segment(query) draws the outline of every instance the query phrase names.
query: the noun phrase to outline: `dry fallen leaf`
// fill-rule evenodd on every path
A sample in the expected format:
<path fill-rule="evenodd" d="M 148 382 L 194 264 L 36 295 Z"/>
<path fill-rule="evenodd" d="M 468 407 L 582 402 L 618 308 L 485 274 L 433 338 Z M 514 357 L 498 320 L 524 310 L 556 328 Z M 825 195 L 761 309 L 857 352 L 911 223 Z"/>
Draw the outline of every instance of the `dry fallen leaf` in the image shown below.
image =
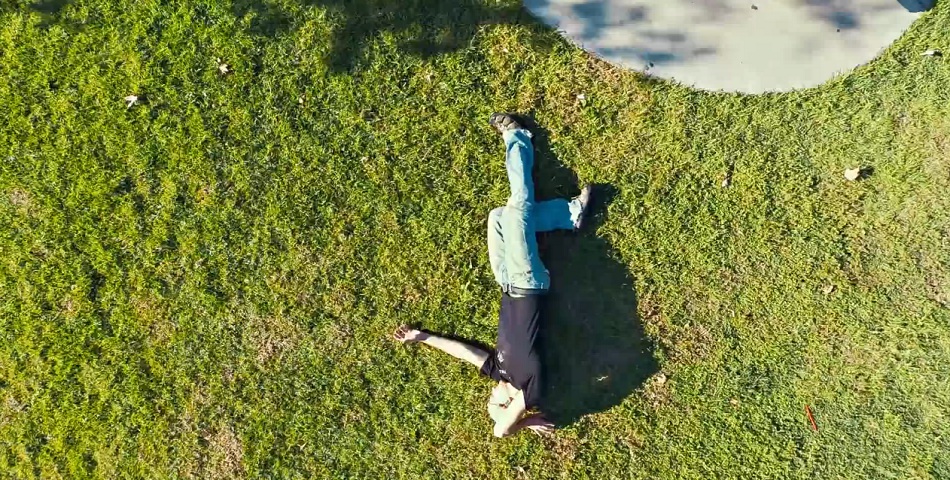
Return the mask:
<path fill-rule="evenodd" d="M 576 99 L 580 102 L 584 102 L 586 99 L 586 95 L 582 93 L 576 96 Z"/>
<path fill-rule="evenodd" d="M 123 98 L 128 103 L 127 108 L 130 108 L 137 103 L 138 99 L 139 98 L 135 95 L 129 95 Z"/>
<path fill-rule="evenodd" d="M 834 292 L 836 288 L 835 285 L 827 285 L 822 288 L 822 293 L 826 295 L 828 295 Z"/>
<path fill-rule="evenodd" d="M 930 49 L 928 50 L 927 50 L 921 54 L 923 56 L 940 57 L 942 56 L 942 52 L 939 50 L 934 49 Z"/>
<path fill-rule="evenodd" d="M 662 373 L 660 373 L 655 376 L 655 383 L 659 385 L 662 385 L 666 383 L 667 379 L 666 375 Z"/>
<path fill-rule="evenodd" d="M 221 73 L 222 74 L 227 74 L 231 71 L 228 64 L 224 63 L 222 63 L 218 65 L 218 69 Z"/>
<path fill-rule="evenodd" d="M 847 180 L 852 181 L 856 180 L 860 177 L 861 171 L 861 167 L 856 168 L 846 169 L 844 175 Z"/>
<path fill-rule="evenodd" d="M 741 402 L 737 399 L 731 399 L 730 402 L 731 405 L 735 407 L 737 407 L 740 403 Z"/>

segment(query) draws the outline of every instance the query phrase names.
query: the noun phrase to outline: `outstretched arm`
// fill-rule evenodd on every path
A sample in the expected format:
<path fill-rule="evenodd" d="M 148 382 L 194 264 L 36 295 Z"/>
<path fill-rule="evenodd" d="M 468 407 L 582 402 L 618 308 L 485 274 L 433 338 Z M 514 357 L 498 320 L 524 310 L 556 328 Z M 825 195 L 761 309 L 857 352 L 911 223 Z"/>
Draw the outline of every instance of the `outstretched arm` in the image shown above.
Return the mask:
<path fill-rule="evenodd" d="M 463 342 L 414 329 L 404 325 L 397 329 L 394 334 L 394 338 L 399 341 L 405 343 L 412 343 L 419 342 L 444 352 L 454 357 L 467 362 L 471 364 L 477 368 L 481 368 L 485 362 L 489 357 L 489 353 L 475 346 Z"/>
<path fill-rule="evenodd" d="M 554 429 L 554 424 L 548 420 L 541 414 L 532 414 L 524 417 L 513 427 L 509 430 L 509 434 L 513 434 L 522 429 L 528 429 L 539 435 L 544 435 L 553 433 Z"/>

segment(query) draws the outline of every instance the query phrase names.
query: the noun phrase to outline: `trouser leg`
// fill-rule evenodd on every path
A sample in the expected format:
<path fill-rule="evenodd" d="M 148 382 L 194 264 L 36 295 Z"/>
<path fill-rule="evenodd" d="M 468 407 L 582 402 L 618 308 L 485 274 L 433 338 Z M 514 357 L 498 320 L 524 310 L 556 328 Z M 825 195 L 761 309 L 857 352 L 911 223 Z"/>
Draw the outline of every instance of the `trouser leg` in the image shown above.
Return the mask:
<path fill-rule="evenodd" d="M 504 132 L 503 137 L 506 147 L 506 166 L 510 187 L 510 195 L 505 208 L 501 213 L 501 224 L 504 241 L 504 261 L 508 284 L 512 287 L 533 291 L 543 291 L 548 289 L 550 285 L 549 273 L 542 263 L 537 243 L 534 214 L 535 201 L 533 181 L 531 175 L 533 164 L 533 148 L 527 130 L 512 130 Z"/>

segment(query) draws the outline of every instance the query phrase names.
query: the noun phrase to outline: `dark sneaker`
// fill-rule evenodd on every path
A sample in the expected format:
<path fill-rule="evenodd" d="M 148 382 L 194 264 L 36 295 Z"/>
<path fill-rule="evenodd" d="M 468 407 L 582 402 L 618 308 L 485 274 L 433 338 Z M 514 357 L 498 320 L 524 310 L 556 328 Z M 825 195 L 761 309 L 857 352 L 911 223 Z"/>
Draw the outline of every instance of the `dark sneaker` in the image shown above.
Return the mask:
<path fill-rule="evenodd" d="M 516 130 L 523 129 L 522 125 L 517 121 L 513 115 L 506 113 L 493 113 L 489 119 L 489 124 L 501 133 L 512 130 Z"/>
<path fill-rule="evenodd" d="M 582 189 L 580 194 L 572 199 L 578 201 L 581 206 L 581 211 L 577 219 L 574 223 L 574 230 L 577 231 L 581 229 L 589 212 L 589 208 L 592 202 L 593 195 L 593 186 L 589 184 Z"/>

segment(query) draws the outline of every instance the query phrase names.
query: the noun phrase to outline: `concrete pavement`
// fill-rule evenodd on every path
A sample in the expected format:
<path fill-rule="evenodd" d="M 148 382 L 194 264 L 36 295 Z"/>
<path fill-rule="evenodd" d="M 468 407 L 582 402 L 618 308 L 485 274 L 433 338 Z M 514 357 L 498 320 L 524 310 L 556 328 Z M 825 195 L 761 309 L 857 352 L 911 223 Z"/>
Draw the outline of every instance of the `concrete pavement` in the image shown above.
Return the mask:
<path fill-rule="evenodd" d="M 903 33 L 920 14 L 933 6 L 934 0 L 524 0 L 525 7 L 543 21 L 559 29 L 577 44 L 612 63 L 703 89 L 757 93 L 798 89 L 818 85 L 838 74 L 870 61 Z"/>

